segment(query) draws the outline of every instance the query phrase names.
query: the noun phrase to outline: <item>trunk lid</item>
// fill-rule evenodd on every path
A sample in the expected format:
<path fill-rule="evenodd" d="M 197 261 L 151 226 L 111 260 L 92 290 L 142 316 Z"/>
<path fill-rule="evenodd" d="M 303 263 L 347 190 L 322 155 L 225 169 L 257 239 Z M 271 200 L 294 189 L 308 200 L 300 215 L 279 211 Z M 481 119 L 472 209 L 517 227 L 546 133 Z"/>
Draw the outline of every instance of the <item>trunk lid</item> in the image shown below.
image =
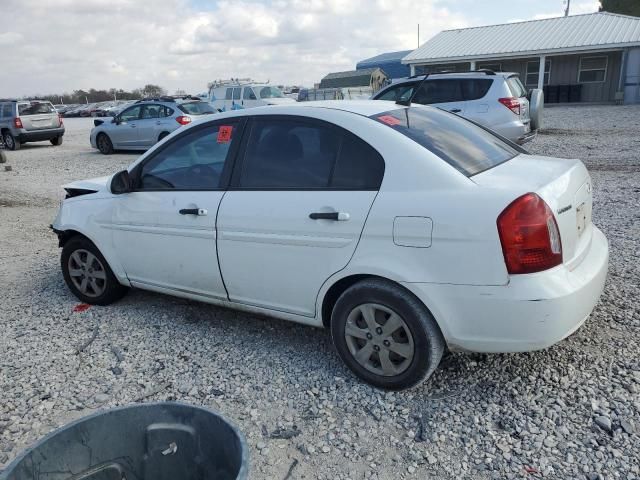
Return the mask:
<path fill-rule="evenodd" d="M 592 188 L 591 179 L 585 166 L 580 160 L 554 158 L 530 155 L 519 155 L 513 159 L 470 178 L 480 186 L 509 190 L 513 191 L 513 200 L 524 194 L 531 192 L 538 194 L 548 205 L 554 214 L 560 233 L 562 247 L 563 263 L 570 269 L 575 268 L 586 254 L 591 240 L 592 230 L 591 218 L 592 208 Z"/>

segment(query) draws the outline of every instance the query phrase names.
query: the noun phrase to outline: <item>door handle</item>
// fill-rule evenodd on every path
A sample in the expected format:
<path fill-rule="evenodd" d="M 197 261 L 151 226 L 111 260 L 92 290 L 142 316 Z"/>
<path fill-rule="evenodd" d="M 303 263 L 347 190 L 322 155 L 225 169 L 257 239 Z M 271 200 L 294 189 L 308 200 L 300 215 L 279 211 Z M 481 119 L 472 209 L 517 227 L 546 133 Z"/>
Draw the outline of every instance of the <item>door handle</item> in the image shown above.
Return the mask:
<path fill-rule="evenodd" d="M 450 110 L 448 110 L 452 113 L 458 113 L 462 111 L 461 109 L 455 108 Z"/>
<path fill-rule="evenodd" d="M 309 218 L 315 220 L 323 219 L 325 220 L 342 221 L 346 221 L 350 219 L 350 214 L 345 212 L 314 212 L 309 214 Z"/>
<path fill-rule="evenodd" d="M 160 121 L 156 121 L 156 125 L 160 125 L 163 123 Z"/>
<path fill-rule="evenodd" d="M 136 124 L 130 124 L 128 125 L 132 128 L 136 128 Z"/>
<path fill-rule="evenodd" d="M 182 215 L 188 215 L 205 216 L 209 213 L 206 209 L 198 208 L 191 208 L 189 209 L 182 209 L 178 212 Z"/>

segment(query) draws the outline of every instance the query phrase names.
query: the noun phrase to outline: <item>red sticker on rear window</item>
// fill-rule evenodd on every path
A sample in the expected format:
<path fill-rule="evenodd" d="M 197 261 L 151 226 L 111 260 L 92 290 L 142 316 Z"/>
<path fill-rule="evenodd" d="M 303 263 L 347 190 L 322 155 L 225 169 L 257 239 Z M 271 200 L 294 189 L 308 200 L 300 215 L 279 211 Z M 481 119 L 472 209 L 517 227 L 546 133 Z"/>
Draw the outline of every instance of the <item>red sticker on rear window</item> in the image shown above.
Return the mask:
<path fill-rule="evenodd" d="M 401 120 L 397 119 L 397 118 L 390 115 L 384 115 L 377 117 L 379 121 L 383 122 L 391 126 L 393 126 L 398 125 L 402 123 Z"/>
<path fill-rule="evenodd" d="M 231 126 L 220 126 L 219 129 L 217 137 L 217 142 L 220 143 L 228 143 L 231 139 L 232 131 L 233 127 Z"/>

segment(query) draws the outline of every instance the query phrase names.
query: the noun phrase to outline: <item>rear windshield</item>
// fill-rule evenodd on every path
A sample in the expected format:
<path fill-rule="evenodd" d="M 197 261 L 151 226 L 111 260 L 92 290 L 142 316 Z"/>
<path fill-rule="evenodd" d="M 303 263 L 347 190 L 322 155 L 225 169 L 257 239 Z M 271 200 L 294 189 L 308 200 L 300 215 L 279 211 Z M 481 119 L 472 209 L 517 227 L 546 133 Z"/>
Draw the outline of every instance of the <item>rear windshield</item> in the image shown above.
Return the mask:
<path fill-rule="evenodd" d="M 511 92 L 514 97 L 518 98 L 527 96 L 527 91 L 518 76 L 514 76 L 507 79 L 507 83 Z"/>
<path fill-rule="evenodd" d="M 499 138 L 491 133 L 458 116 L 436 108 L 416 107 L 410 107 L 390 111 L 375 115 L 371 117 L 410 138 L 449 164 L 468 177 L 489 169 L 516 156 L 519 152 Z"/>
<path fill-rule="evenodd" d="M 20 116 L 24 116 L 42 114 L 54 113 L 55 109 L 51 103 L 33 102 L 29 103 L 18 104 L 18 111 Z"/>
<path fill-rule="evenodd" d="M 189 102 L 179 105 L 178 107 L 182 112 L 193 115 L 211 114 L 216 112 L 213 108 L 209 103 L 205 102 Z"/>

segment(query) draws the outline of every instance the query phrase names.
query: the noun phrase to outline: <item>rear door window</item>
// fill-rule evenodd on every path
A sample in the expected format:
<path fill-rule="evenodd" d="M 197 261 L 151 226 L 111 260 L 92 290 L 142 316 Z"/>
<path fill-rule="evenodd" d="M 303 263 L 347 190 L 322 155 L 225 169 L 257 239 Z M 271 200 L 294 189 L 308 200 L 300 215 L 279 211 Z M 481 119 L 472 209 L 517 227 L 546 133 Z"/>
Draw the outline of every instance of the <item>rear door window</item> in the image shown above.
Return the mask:
<path fill-rule="evenodd" d="M 519 152 L 498 137 L 462 118 L 435 108 L 412 108 L 408 107 L 379 114 L 370 117 L 386 125 L 416 142 L 468 177 L 489 169 L 515 157 Z"/>
<path fill-rule="evenodd" d="M 476 100 L 483 98 L 487 93 L 492 85 L 493 81 L 492 79 L 462 79 L 461 82 L 462 94 L 465 101 L 469 101 Z"/>
<path fill-rule="evenodd" d="M 239 100 L 241 96 L 241 89 L 240 87 L 236 87 L 234 88 L 233 89 L 233 100 Z"/>
<path fill-rule="evenodd" d="M 231 100 L 232 98 L 233 88 L 227 88 L 226 90 L 226 94 L 225 99 L 227 100 Z"/>
<path fill-rule="evenodd" d="M 279 190 L 323 189 L 344 190 L 376 190 L 380 187 L 385 167 L 383 158 L 375 149 L 358 137 L 334 125 L 323 122 L 310 121 L 300 118 L 275 118 L 261 117 L 253 120 L 240 175 L 239 184 L 240 188 Z"/>
<path fill-rule="evenodd" d="M 18 104 L 18 111 L 20 116 L 24 116 L 55 113 L 55 110 L 52 104 L 48 102 L 33 102 L 27 103 Z"/>

